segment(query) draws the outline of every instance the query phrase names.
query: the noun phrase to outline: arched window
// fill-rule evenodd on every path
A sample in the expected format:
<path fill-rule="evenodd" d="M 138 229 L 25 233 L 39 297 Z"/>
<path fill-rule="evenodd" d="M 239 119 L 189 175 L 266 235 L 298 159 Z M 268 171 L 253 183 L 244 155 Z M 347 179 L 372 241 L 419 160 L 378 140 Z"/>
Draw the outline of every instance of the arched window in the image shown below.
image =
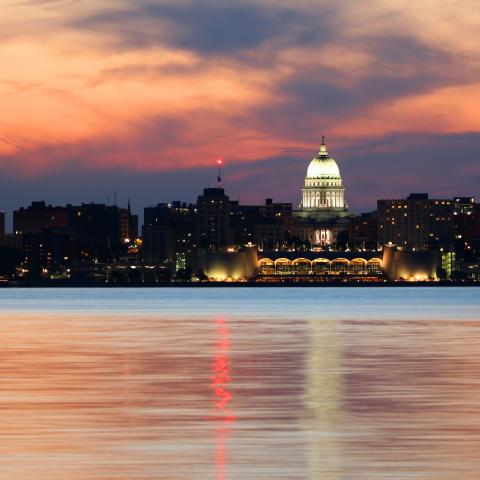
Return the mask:
<path fill-rule="evenodd" d="M 262 275 L 274 275 L 275 273 L 275 264 L 271 259 L 267 258 L 262 258 L 259 262 L 259 273 Z"/>
<path fill-rule="evenodd" d="M 382 273 L 383 272 L 382 267 L 382 261 L 378 258 L 371 258 L 367 263 L 367 270 L 368 274 L 374 275 L 378 275 Z"/>
<path fill-rule="evenodd" d="M 367 262 L 365 259 L 359 258 L 355 258 L 357 259 L 353 259 L 350 263 L 350 273 L 355 274 L 366 274 L 367 272 Z"/>
<path fill-rule="evenodd" d="M 330 262 L 328 259 L 324 259 L 320 258 L 321 259 L 315 259 L 312 263 L 312 273 L 315 275 L 326 275 L 330 273 Z"/>
<path fill-rule="evenodd" d="M 303 258 L 298 258 L 300 259 L 295 259 L 293 262 L 293 272 L 296 274 L 302 275 L 306 275 L 311 273 L 311 261 L 307 259 Z"/>
<path fill-rule="evenodd" d="M 343 258 L 338 258 L 331 261 L 331 273 L 338 274 L 348 273 L 349 269 L 349 262 L 347 259 Z"/>
<path fill-rule="evenodd" d="M 275 273 L 278 275 L 292 274 L 293 269 L 292 266 L 292 261 L 288 259 L 284 258 L 280 258 L 275 261 Z"/>

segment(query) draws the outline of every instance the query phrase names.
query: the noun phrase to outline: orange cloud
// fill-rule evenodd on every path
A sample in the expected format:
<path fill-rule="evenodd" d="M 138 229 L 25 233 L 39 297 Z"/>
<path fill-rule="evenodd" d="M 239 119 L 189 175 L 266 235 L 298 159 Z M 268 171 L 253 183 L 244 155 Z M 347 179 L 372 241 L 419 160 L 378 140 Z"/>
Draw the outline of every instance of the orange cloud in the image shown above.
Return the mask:
<path fill-rule="evenodd" d="M 240 53 L 203 51 L 174 41 L 180 30 L 190 27 L 160 15 L 153 21 L 139 9 L 144 4 L 117 0 L 70 2 L 60 1 L 12 3 L 2 6 L 0 25 L 6 41 L 0 44 L 0 148 L 0 166 L 17 162 L 17 172 L 34 174 L 77 157 L 94 166 L 115 166 L 142 169 L 186 168 L 206 164 L 219 155 L 239 161 L 252 161 L 280 154 L 284 149 L 307 148 L 324 132 L 346 140 L 406 132 L 460 132 L 480 130 L 474 99 L 479 97 L 480 87 L 474 80 L 480 71 L 475 52 L 479 39 L 477 11 L 468 1 L 459 6 L 445 0 L 422 0 L 401 9 L 395 0 L 375 0 L 367 4 L 349 1 L 333 7 L 329 2 L 298 1 L 294 11 L 304 19 L 276 32 Z M 147 44 L 136 43 L 119 46 L 121 36 L 131 33 L 129 28 L 158 39 Z M 243 4 L 252 9 L 259 7 L 271 13 L 289 7 L 288 2 L 259 1 Z M 186 2 L 156 2 L 161 6 L 189 8 Z M 103 20 L 102 28 L 92 27 L 100 15 Z M 323 36 L 313 40 L 309 38 L 320 31 Z M 311 23 L 312 31 L 301 30 Z"/>

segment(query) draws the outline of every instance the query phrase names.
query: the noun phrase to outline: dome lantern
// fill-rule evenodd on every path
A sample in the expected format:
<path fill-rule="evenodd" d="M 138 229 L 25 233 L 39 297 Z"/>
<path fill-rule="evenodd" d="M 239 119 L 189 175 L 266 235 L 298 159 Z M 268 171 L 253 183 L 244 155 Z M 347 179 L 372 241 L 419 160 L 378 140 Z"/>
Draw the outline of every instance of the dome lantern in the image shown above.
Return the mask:
<path fill-rule="evenodd" d="M 340 173 L 338 166 L 335 160 L 329 156 L 327 150 L 325 141 L 325 137 L 323 135 L 322 141 L 319 152 L 311 161 L 307 170 L 307 174 L 306 179 L 312 179 L 333 178 L 341 180 Z"/>

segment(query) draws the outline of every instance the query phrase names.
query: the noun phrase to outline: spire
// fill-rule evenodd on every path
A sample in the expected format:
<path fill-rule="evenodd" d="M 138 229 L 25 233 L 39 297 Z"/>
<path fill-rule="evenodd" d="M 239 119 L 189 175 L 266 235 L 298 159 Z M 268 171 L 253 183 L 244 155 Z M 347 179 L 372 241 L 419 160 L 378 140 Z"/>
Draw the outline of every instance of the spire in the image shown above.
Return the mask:
<path fill-rule="evenodd" d="M 128 198 L 128 213 L 131 214 L 131 209 L 130 198 Z"/>
<path fill-rule="evenodd" d="M 327 153 L 326 147 L 325 136 L 322 136 L 322 141 L 320 147 L 320 153 Z"/>

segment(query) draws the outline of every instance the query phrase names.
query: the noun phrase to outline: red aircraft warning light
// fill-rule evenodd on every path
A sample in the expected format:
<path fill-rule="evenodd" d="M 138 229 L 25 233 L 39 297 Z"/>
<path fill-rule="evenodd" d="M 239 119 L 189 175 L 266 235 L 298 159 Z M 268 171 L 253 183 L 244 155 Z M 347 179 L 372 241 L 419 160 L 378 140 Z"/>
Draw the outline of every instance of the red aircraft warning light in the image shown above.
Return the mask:
<path fill-rule="evenodd" d="M 223 159 L 219 158 L 220 159 L 217 159 L 218 170 L 218 174 L 217 178 L 218 182 L 218 186 L 220 189 L 221 185 L 221 168 L 223 164 Z"/>

